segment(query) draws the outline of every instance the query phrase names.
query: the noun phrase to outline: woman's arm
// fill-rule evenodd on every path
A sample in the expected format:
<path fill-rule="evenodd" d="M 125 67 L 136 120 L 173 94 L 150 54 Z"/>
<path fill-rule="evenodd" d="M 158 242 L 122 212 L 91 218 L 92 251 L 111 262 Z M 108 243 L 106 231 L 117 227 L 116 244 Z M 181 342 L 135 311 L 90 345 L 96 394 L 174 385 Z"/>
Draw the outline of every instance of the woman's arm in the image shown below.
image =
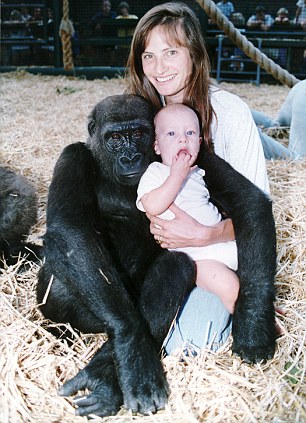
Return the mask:
<path fill-rule="evenodd" d="M 203 225 L 173 204 L 170 206 L 170 210 L 175 214 L 175 218 L 169 221 L 147 214 L 147 216 L 151 222 L 150 229 L 155 239 L 161 242 L 161 248 L 175 248 L 205 246 L 217 243 L 230 241 L 235 239 L 235 236 L 231 219 L 224 220 L 213 226 L 207 226 Z"/>
<path fill-rule="evenodd" d="M 217 120 L 214 119 L 213 128 L 213 136 L 215 153 L 226 161 L 235 169 L 269 195 L 269 186 L 265 160 L 258 130 L 253 119 L 251 112 L 247 104 L 235 95 L 225 91 L 220 91 L 213 92 L 211 100 L 213 107 L 217 116 Z"/>

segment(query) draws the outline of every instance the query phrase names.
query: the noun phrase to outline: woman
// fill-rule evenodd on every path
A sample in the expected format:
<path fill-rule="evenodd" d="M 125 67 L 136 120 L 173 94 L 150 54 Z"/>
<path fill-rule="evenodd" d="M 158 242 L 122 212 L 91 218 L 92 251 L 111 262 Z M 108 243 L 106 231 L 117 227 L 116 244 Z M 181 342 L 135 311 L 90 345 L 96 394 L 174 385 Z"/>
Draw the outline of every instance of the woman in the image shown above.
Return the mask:
<path fill-rule="evenodd" d="M 265 161 L 259 135 L 250 111 L 246 104 L 236 96 L 211 85 L 209 74 L 210 67 L 199 21 L 194 13 L 186 4 L 172 2 L 159 5 L 148 11 L 140 20 L 135 30 L 128 62 L 127 89 L 129 93 L 141 95 L 151 101 L 158 110 L 166 104 L 184 103 L 198 110 L 202 119 L 202 131 L 206 145 L 263 190 L 269 192 Z M 217 297 L 196 287 L 184 304 L 177 319 L 164 344 L 167 354 L 178 347 L 191 346 L 194 350 L 209 345 L 215 350 L 225 341 L 230 331 L 230 315 Z M 176 217 L 171 221 L 165 221 L 155 216 L 148 216 L 151 221 L 151 232 L 163 248 L 170 248 L 202 246 L 234 240 L 234 230 L 230 219 L 224 220 L 212 227 L 204 227 L 174 205 L 170 207 Z"/>

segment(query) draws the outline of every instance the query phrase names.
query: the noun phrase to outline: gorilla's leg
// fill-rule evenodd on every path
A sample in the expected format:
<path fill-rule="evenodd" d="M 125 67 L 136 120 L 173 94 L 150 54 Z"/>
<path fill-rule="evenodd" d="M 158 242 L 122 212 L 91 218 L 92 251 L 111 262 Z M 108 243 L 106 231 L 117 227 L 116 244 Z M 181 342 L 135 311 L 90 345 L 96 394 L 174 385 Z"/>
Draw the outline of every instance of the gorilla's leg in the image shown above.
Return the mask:
<path fill-rule="evenodd" d="M 154 339 L 156 354 L 157 356 L 163 341 L 179 308 L 185 297 L 190 291 L 194 285 L 195 277 L 195 265 L 189 257 L 182 253 L 173 253 L 165 250 L 154 262 L 148 271 L 143 284 L 138 307 L 144 321 L 143 323 L 149 330 Z M 154 400 L 155 404 L 154 409 L 150 404 L 146 404 L 146 397 L 142 397 L 140 393 L 145 392 L 149 389 L 148 382 L 151 378 L 150 373 L 150 362 L 152 358 L 147 352 L 147 348 L 150 347 L 145 339 L 138 339 L 137 343 L 133 343 L 131 350 L 136 361 L 135 368 L 131 362 L 131 367 L 128 372 L 123 372 L 117 366 L 117 371 L 121 388 L 124 394 L 124 402 L 125 408 L 145 414 L 164 408 L 166 402 L 164 398 L 156 396 Z M 119 351 L 114 348 L 115 354 L 126 355 L 124 342 Z M 137 374 L 137 367 L 147 369 L 144 376 Z M 165 385 L 167 391 L 165 392 L 167 397 L 170 389 Z"/>
<path fill-rule="evenodd" d="M 95 414 L 102 417 L 116 414 L 123 403 L 123 396 L 119 384 L 113 357 L 110 340 L 106 342 L 84 369 L 78 372 L 76 376 L 66 382 L 59 390 L 59 394 L 63 396 L 69 396 L 75 394 L 80 390 L 87 388 L 92 392 L 89 395 L 75 399 L 75 403 L 78 407 L 76 414 L 82 416 L 90 414 Z M 67 322 L 73 322 L 73 326 L 84 333 L 100 333 L 105 332 L 105 325 L 82 303 L 78 297 L 68 290 L 67 286 L 49 272 L 47 263 L 40 269 L 39 276 L 39 283 L 37 287 L 37 299 L 43 314 L 53 321 L 60 323 Z M 49 329 L 55 335 L 59 335 L 60 331 Z M 48 301 L 44 298 L 49 290 Z M 59 315 L 61 318 L 59 322 Z"/>
<path fill-rule="evenodd" d="M 156 341 L 156 354 L 157 354 L 176 314 L 181 304 L 186 296 L 194 286 L 195 276 L 195 264 L 184 254 L 165 251 L 154 263 L 148 273 L 143 286 L 139 303 L 139 309 Z M 88 395 L 76 401 L 79 415 L 87 415 L 91 413 L 101 416 L 116 414 L 123 402 L 123 396 L 119 385 L 114 361 L 111 341 L 107 341 L 89 364 L 72 379 L 65 383 L 60 390 L 60 394 L 66 396 L 72 395 L 81 389 L 87 388 L 93 391 Z M 120 381 L 121 387 L 124 392 L 129 391 L 134 384 L 140 384 L 137 374 L 130 372 Z M 139 403 L 132 397 L 127 399 L 129 408 L 135 411 L 139 410 Z M 139 353 L 141 359 L 145 360 L 147 355 Z M 133 374 L 136 380 L 130 380 Z M 146 379 L 142 382 L 145 388 Z M 160 296 L 160 292 L 164 293 Z M 122 380 L 125 382 L 123 386 Z"/>
<path fill-rule="evenodd" d="M 57 316 L 61 316 L 61 322 L 69 321 L 72 325 L 84 330 L 103 332 L 104 324 L 100 323 L 99 319 L 104 323 L 112 346 L 112 356 L 116 363 L 116 370 L 119 380 L 119 384 L 124 395 L 124 402 L 125 408 L 145 414 L 164 408 L 168 395 L 168 385 L 158 355 L 154 353 L 156 346 L 153 338 L 150 334 L 146 324 L 133 304 L 117 275 L 113 272 L 109 279 L 112 283 L 98 284 L 102 279 L 100 273 L 94 281 L 95 286 L 87 282 L 86 289 L 96 291 L 93 299 L 96 312 L 87 313 L 86 307 L 91 308 L 88 302 L 82 304 L 82 296 L 76 294 L 74 286 L 67 278 L 67 288 L 57 278 L 53 279 L 47 303 L 42 305 L 44 314 L 53 320 L 58 321 Z M 88 405 L 93 405 L 92 401 L 96 401 L 95 396 L 100 398 L 104 383 L 108 386 L 104 389 L 112 391 L 114 399 L 111 410 L 104 411 L 104 403 L 97 406 L 102 414 L 106 414 L 116 409 L 121 394 L 116 385 L 112 383 L 111 390 L 108 379 L 100 370 L 94 359 L 86 369 L 86 379 L 77 376 L 63 393 L 76 391 L 79 385 L 85 383 L 87 387 L 98 386 L 99 393 L 94 391 L 88 397 Z M 45 264 L 44 271 L 40 274 L 38 287 L 44 286 L 43 292 L 39 292 L 38 301 L 42 302 L 42 298 L 46 289 L 52 273 Z M 56 270 L 64 278 L 65 271 L 64 266 Z M 123 307 L 118 309 L 119 297 Z M 110 365 L 109 372 L 115 374 L 115 370 L 112 370 Z M 112 270 L 108 268 L 103 271 L 107 273 Z M 86 411 L 80 409 L 81 413 Z"/>
<path fill-rule="evenodd" d="M 180 307 L 187 296 L 195 286 L 196 268 L 195 264 L 185 253 L 164 251 L 158 258 L 149 271 L 143 286 L 139 303 L 139 309 L 141 313 L 148 325 L 151 333 L 157 342 L 157 347 L 160 348 Z"/>
<path fill-rule="evenodd" d="M 37 299 L 39 307 L 44 316 L 53 322 L 62 323 L 70 323 L 74 328 L 79 330 L 84 333 L 100 333 L 105 332 L 105 325 L 97 318 L 80 298 L 77 294 L 67 287 L 66 283 L 60 280 L 49 271 L 48 264 L 46 262 L 39 272 L 39 282 L 37 285 Z M 57 334 L 51 330 L 50 330 L 53 334 Z"/>

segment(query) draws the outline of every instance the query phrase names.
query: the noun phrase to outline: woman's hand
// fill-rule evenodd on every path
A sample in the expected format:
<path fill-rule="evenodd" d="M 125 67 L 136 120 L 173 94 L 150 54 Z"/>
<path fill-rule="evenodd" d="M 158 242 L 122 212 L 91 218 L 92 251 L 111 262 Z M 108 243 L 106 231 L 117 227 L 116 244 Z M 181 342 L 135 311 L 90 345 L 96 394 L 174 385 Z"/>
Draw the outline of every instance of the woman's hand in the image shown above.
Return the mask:
<path fill-rule="evenodd" d="M 205 246 L 217 243 L 230 241 L 235 239 L 232 221 L 229 219 L 224 220 L 213 226 L 206 226 L 201 224 L 178 207 L 173 204 L 169 208 L 175 215 L 174 220 L 165 220 L 155 216 L 147 215 L 151 222 L 150 226 L 150 230 L 157 242 L 160 243 L 161 247 L 171 249 L 187 247 L 194 247 Z"/>

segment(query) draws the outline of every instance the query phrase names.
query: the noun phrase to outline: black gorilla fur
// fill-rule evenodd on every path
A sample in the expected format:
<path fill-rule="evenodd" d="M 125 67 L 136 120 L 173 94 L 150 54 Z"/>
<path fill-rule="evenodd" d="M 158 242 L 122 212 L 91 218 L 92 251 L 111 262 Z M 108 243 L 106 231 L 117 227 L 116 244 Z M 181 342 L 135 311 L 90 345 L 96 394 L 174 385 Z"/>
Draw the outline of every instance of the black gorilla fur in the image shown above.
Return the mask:
<path fill-rule="evenodd" d="M 60 395 L 70 395 L 88 387 L 90 394 L 76 401 L 79 415 L 96 414 L 102 416 L 115 414 L 123 403 L 126 408 L 146 414 L 164 408 L 169 390 L 158 355 L 160 348 L 172 321 L 183 300 L 194 286 L 195 265 L 185 254 L 163 250 L 157 245 L 149 230 L 149 220 L 135 206 L 137 184 L 148 164 L 156 158 L 153 151 L 154 133 L 153 121 L 154 111 L 144 99 L 136 96 L 112 96 L 97 104 L 91 115 L 88 127 L 90 135 L 86 144 L 78 143 L 66 146 L 56 165 L 49 193 L 47 215 L 47 231 L 45 237 L 45 263 L 40 271 L 37 292 L 38 302 L 41 303 L 52 277 L 52 282 L 47 301 L 41 308 L 44 315 L 55 322 L 67 322 L 84 332 L 107 332 L 108 340 L 85 368 L 60 388 Z M 272 357 L 275 346 L 274 312 L 275 230 L 271 202 L 265 194 L 216 155 L 208 153 L 202 148 L 197 163 L 206 170 L 205 178 L 213 197 L 233 220 L 236 234 L 239 254 L 239 275 L 241 287 L 234 315 L 233 332 L 233 351 L 246 360 L 251 362 Z"/>
<path fill-rule="evenodd" d="M 24 177 L 0 165 L 0 267 L 3 267 L 3 259 L 9 265 L 16 263 L 19 255 L 26 256 L 28 260 L 37 260 L 39 252 L 39 247 L 25 242 L 30 230 L 35 224 L 37 219 L 38 203 L 37 195 L 34 186 Z"/>

